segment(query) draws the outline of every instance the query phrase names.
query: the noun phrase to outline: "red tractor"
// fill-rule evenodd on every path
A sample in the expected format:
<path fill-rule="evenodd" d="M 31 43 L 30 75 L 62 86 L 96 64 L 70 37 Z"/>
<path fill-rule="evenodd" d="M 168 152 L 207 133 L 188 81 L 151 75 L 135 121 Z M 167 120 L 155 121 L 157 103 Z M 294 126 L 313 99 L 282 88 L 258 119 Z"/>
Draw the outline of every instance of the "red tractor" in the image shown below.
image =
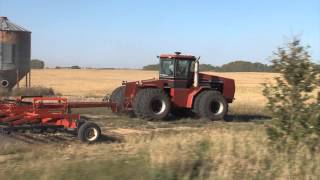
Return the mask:
<path fill-rule="evenodd" d="M 132 82 L 123 82 L 123 85 L 114 90 L 110 98 L 111 101 L 116 103 L 118 111 L 127 112 L 131 111 L 138 117 L 149 119 L 165 119 L 170 113 L 175 114 L 179 112 L 191 112 L 198 117 L 214 120 L 223 119 L 228 111 L 228 103 L 232 103 L 234 99 L 235 89 L 235 80 L 222 77 L 199 73 L 199 59 L 191 55 L 182 55 L 179 51 L 174 54 L 163 54 L 158 57 L 160 60 L 160 64 L 159 79 L 155 79 Z"/>

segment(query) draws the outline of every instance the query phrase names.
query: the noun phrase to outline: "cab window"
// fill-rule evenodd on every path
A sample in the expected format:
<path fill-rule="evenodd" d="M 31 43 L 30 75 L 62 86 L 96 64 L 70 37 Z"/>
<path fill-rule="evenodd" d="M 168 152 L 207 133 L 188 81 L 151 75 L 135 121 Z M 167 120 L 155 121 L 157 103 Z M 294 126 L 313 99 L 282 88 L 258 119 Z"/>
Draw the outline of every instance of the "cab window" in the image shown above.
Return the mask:
<path fill-rule="evenodd" d="M 176 77 L 188 78 L 190 70 L 190 66 L 192 62 L 193 61 L 185 60 L 177 60 L 176 73 Z"/>
<path fill-rule="evenodd" d="M 172 59 L 162 59 L 160 62 L 160 77 L 173 77 L 174 75 L 174 60 Z"/>

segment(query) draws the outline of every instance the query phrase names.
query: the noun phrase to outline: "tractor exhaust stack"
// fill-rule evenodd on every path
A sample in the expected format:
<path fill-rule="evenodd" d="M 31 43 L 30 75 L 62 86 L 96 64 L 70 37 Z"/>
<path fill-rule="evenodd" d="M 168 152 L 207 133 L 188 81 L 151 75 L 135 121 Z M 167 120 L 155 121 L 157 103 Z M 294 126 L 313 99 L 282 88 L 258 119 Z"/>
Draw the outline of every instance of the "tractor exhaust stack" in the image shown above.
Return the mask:
<path fill-rule="evenodd" d="M 198 87 L 199 85 L 199 61 L 201 57 L 199 56 L 195 62 L 195 66 L 194 69 L 195 67 L 194 72 L 194 84 L 193 85 L 194 87 Z"/>

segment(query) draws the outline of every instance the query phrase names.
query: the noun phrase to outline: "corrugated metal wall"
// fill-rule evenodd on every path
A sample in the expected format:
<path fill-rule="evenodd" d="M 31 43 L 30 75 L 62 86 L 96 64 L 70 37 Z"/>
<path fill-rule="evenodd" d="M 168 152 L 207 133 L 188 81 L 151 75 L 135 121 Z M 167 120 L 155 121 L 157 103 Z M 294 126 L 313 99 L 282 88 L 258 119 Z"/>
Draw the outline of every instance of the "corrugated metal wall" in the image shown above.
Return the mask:
<path fill-rule="evenodd" d="M 5 17 L 0 17 L 0 88 L 4 88 L 11 89 L 16 85 L 17 81 L 22 79 L 26 74 L 30 72 L 31 43 L 31 32 L 28 31 L 21 27 L 16 25 L 11 22 Z"/>

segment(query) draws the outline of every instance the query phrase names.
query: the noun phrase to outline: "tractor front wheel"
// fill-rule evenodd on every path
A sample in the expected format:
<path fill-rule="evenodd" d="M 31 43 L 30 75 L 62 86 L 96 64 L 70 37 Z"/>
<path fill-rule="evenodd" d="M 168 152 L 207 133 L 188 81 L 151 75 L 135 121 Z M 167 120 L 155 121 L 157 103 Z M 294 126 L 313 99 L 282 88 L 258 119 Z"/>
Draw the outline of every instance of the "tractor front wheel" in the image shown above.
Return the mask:
<path fill-rule="evenodd" d="M 133 111 L 137 118 L 138 117 L 143 117 L 142 114 L 140 105 L 141 103 L 141 98 L 142 100 L 143 96 L 145 93 L 144 91 L 148 90 L 146 89 L 140 89 L 137 93 L 135 97 L 134 98 L 132 106 L 133 107 Z"/>
<path fill-rule="evenodd" d="M 194 107 L 195 112 L 199 117 L 212 120 L 219 120 L 223 119 L 226 114 L 228 110 L 228 105 L 225 99 L 220 92 L 216 91 L 204 91 L 198 96 L 195 102 Z"/>
<path fill-rule="evenodd" d="M 124 104 L 125 96 L 124 98 L 125 94 L 125 86 L 121 86 L 117 88 L 112 92 L 112 93 L 110 97 L 111 102 L 112 102 L 116 103 L 118 112 L 120 112 L 120 113 L 124 111 Z"/>
<path fill-rule="evenodd" d="M 169 115 L 171 107 L 170 99 L 168 97 L 161 89 L 153 89 L 149 88 L 151 89 L 145 89 L 141 91 L 139 103 L 139 112 L 143 118 L 149 119 L 160 120 L 164 119 Z"/>
<path fill-rule="evenodd" d="M 91 143 L 96 141 L 100 138 L 101 134 L 101 130 L 100 128 L 97 124 L 90 122 L 85 122 L 85 123 L 81 125 L 78 131 L 78 138 L 81 140 L 79 141 Z"/>

